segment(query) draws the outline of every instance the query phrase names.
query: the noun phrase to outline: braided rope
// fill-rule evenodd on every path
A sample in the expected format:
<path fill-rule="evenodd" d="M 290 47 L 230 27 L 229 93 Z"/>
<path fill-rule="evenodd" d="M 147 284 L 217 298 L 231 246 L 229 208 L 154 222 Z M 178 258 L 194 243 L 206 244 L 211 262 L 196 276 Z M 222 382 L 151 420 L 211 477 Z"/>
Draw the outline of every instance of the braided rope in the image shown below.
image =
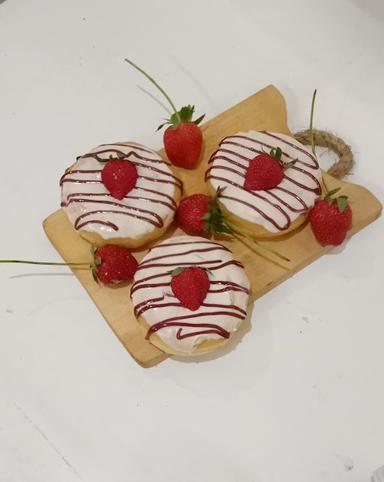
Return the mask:
<path fill-rule="evenodd" d="M 317 130 L 314 129 L 313 132 L 315 145 L 328 148 L 335 152 L 340 159 L 332 165 L 327 172 L 335 178 L 341 179 L 349 174 L 354 164 L 354 159 L 352 151 L 349 145 L 346 144 L 342 139 L 327 131 Z M 311 130 L 304 130 L 295 133 L 294 138 L 303 144 L 307 145 L 311 144 Z"/>

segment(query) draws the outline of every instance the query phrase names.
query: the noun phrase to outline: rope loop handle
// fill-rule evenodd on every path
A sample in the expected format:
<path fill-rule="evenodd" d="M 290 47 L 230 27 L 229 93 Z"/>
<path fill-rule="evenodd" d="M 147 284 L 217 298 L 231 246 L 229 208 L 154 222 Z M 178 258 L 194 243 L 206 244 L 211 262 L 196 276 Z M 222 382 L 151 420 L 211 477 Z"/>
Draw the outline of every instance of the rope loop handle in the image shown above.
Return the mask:
<path fill-rule="evenodd" d="M 349 174 L 354 164 L 354 159 L 352 151 L 349 145 L 346 144 L 342 139 L 327 131 L 313 129 L 313 133 L 316 146 L 326 147 L 332 150 L 338 155 L 339 159 L 331 166 L 327 172 L 332 176 L 339 179 L 343 178 Z M 305 145 L 311 145 L 311 130 L 304 130 L 295 133 L 293 138 Z"/>

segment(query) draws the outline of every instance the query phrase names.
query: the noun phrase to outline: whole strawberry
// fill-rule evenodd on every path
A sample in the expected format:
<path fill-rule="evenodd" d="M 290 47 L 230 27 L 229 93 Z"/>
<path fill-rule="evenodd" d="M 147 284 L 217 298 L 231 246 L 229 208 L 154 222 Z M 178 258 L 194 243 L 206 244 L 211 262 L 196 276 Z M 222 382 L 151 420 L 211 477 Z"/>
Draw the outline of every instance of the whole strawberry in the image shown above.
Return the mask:
<path fill-rule="evenodd" d="M 176 212 L 176 221 L 178 226 L 187 234 L 201 236 L 209 236 L 213 234 L 228 233 L 233 233 L 233 229 L 226 220 L 223 215 L 218 204 L 218 199 L 223 189 L 219 189 L 215 197 L 208 196 L 204 194 L 195 194 L 187 197 L 182 200 Z"/>
<path fill-rule="evenodd" d="M 209 211 L 212 198 L 204 194 L 194 194 L 183 199 L 180 203 L 176 212 L 176 221 L 179 227 L 185 232 L 190 235 L 203 236 L 207 236 L 208 232 L 205 218 Z"/>
<path fill-rule="evenodd" d="M 128 249 L 120 246 L 112 245 L 106 245 L 99 248 L 92 246 L 92 250 L 93 261 L 81 262 L 58 262 L 25 260 L 13 259 L 6 259 L 0 260 L 0 263 L 11 263 L 35 265 L 56 266 L 67 266 L 75 268 L 87 268 L 91 270 L 93 277 L 96 282 L 100 282 L 107 285 L 115 285 L 130 280 L 133 276 L 137 268 L 138 264 L 135 258 Z"/>
<path fill-rule="evenodd" d="M 128 160 L 120 159 L 110 159 L 105 165 L 101 173 L 101 179 L 103 184 L 113 197 L 119 200 L 123 199 L 128 193 L 130 191 L 135 187 L 137 179 L 137 173 L 136 166 Z"/>
<path fill-rule="evenodd" d="M 207 237 L 218 235 L 230 235 L 240 240 L 248 239 L 257 250 L 265 250 L 275 255 L 284 260 L 289 262 L 290 260 L 286 257 L 270 247 L 259 243 L 248 235 L 240 231 L 228 221 L 222 212 L 219 205 L 218 200 L 225 188 L 218 188 L 216 195 L 212 197 L 204 194 L 195 194 L 187 197 L 182 200 L 177 209 L 175 219 L 178 226 L 186 233 L 192 235 Z M 250 248 L 249 244 L 246 245 Z"/>
<path fill-rule="evenodd" d="M 174 295 L 180 302 L 182 306 L 192 311 L 197 310 L 202 304 L 207 294 L 210 283 L 206 270 L 198 267 L 189 267 L 185 268 L 181 267 L 173 271 L 172 274 L 171 288 Z"/>
<path fill-rule="evenodd" d="M 271 149 L 270 153 L 263 153 L 258 155 L 250 161 L 245 175 L 244 188 L 248 190 L 265 190 L 274 188 L 284 179 L 284 169 L 294 164 L 295 161 L 287 163 L 283 163 L 281 159 L 282 153 L 281 149 L 278 147 Z"/>
<path fill-rule="evenodd" d="M 127 248 L 115 245 L 106 245 L 96 249 L 94 255 L 94 263 L 92 267 L 92 273 L 96 281 L 98 280 L 104 284 L 116 284 L 131 280 L 137 269 L 138 264 L 135 258 Z"/>
<path fill-rule="evenodd" d="M 282 181 L 284 174 L 283 168 L 281 167 L 279 163 L 267 154 L 260 154 L 250 161 L 245 177 L 244 188 L 248 190 L 266 190 L 277 186 Z"/>
<path fill-rule="evenodd" d="M 169 159 L 174 165 L 188 169 L 192 169 L 197 166 L 201 153 L 203 137 L 200 127 L 197 125 L 203 120 L 204 115 L 193 121 L 194 106 L 188 105 L 183 107 L 178 111 L 168 95 L 154 79 L 142 69 L 130 60 L 126 59 L 124 60 L 145 76 L 149 81 L 153 83 L 166 99 L 170 105 L 173 111 L 171 116 L 166 122 L 159 126 L 157 130 L 169 124 L 171 125 L 166 129 L 163 138 L 164 148 Z"/>
<path fill-rule="evenodd" d="M 336 198 L 331 197 L 340 189 L 336 189 L 329 192 L 324 199 L 317 201 L 309 214 L 310 223 L 314 234 L 319 243 L 324 246 L 329 245 L 338 246 L 345 240 L 346 236 L 352 225 L 352 211 L 348 202 L 347 196 L 340 196 Z"/>
<path fill-rule="evenodd" d="M 173 114 L 169 120 L 170 125 L 166 130 L 164 134 L 163 139 L 165 150 L 170 161 L 176 166 L 191 169 L 195 168 L 199 160 L 201 151 L 203 138 L 201 130 L 196 122 L 192 122 L 192 118 L 194 110 L 194 106 L 187 106 L 182 108 L 178 113 L 180 115 Z M 201 118 L 197 122 L 200 122 Z"/>

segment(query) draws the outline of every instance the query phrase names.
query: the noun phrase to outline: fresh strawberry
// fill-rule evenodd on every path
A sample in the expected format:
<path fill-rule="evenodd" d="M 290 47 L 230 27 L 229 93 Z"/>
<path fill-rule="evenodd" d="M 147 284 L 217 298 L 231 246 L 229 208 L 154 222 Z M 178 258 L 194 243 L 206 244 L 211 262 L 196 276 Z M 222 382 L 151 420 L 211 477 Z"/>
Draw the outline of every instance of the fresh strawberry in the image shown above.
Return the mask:
<path fill-rule="evenodd" d="M 196 167 L 200 157 L 203 137 L 201 130 L 197 125 L 203 120 L 204 115 L 193 121 L 194 106 L 188 105 L 183 107 L 178 111 L 168 95 L 154 79 L 142 69 L 130 60 L 124 59 L 131 65 L 146 77 L 149 81 L 153 83 L 166 99 L 172 108 L 173 112 L 170 118 L 164 123 L 158 127 L 157 131 L 169 123 L 170 125 L 166 130 L 163 137 L 163 141 L 166 153 L 169 159 L 174 165 L 188 169 L 192 169 Z"/>
<path fill-rule="evenodd" d="M 128 160 L 118 159 L 110 159 L 105 165 L 101 173 L 101 179 L 103 184 L 113 197 L 119 200 L 123 199 L 135 186 L 137 181 L 137 170 L 135 165 Z"/>
<path fill-rule="evenodd" d="M 331 197 L 340 189 L 336 189 L 329 192 L 324 199 L 317 201 L 309 213 L 309 217 L 312 229 L 316 238 L 322 246 L 331 245 L 338 246 L 343 242 L 346 237 L 348 231 L 352 225 L 352 211 L 348 202 L 347 196 L 340 196 L 336 198 Z"/>
<path fill-rule="evenodd" d="M 248 190 L 267 190 L 276 187 L 282 180 L 284 176 L 284 167 L 289 165 L 284 165 L 281 160 L 281 156 L 282 152 L 280 148 L 272 149 L 270 154 L 264 153 L 258 155 L 250 161 L 245 176 L 244 188 Z"/>
<path fill-rule="evenodd" d="M 203 236 L 207 236 L 208 231 L 205 218 L 209 211 L 210 205 L 212 198 L 204 194 L 194 194 L 183 199 L 179 205 L 176 214 L 176 221 L 179 227 L 185 232 L 190 235 Z"/>
<path fill-rule="evenodd" d="M 207 236 L 226 233 L 231 234 L 235 232 L 233 227 L 229 224 L 222 213 L 217 200 L 223 191 L 223 188 L 219 188 L 215 196 L 213 197 L 202 194 L 195 194 L 187 197 L 182 200 L 176 212 L 176 221 L 179 227 L 185 232 L 190 235 Z"/>
<path fill-rule="evenodd" d="M 187 106 L 181 108 L 177 115 L 173 114 L 169 120 L 170 125 L 164 133 L 163 140 L 166 153 L 170 161 L 176 166 L 191 169 L 195 168 L 199 160 L 200 156 L 203 138 L 201 130 L 197 124 L 192 122 L 192 118 L 194 110 L 194 106 Z M 200 122 L 201 118 L 195 122 Z"/>
<path fill-rule="evenodd" d="M 81 262 L 53 262 L 11 259 L 0 260 L 0 263 L 12 263 L 36 265 L 55 266 L 67 266 L 75 268 L 88 268 L 91 270 L 93 277 L 96 282 L 101 282 L 108 285 L 115 285 L 130 280 L 133 276 L 137 268 L 138 264 L 135 258 L 128 249 L 115 245 L 106 245 L 99 248 L 92 246 L 92 250 L 93 261 Z"/>
<path fill-rule="evenodd" d="M 185 268 L 178 268 L 172 272 L 171 289 L 176 298 L 180 301 L 182 306 L 193 311 L 197 310 L 202 304 L 207 294 L 210 283 L 207 271 L 199 267 L 189 267 Z"/>
<path fill-rule="evenodd" d="M 227 220 L 220 208 L 218 201 L 225 188 L 219 188 L 214 197 L 208 196 L 204 194 L 195 194 L 187 197 L 182 200 L 176 212 L 175 220 L 178 226 L 186 233 L 192 235 L 207 237 L 219 235 L 230 235 L 244 242 L 244 238 L 249 239 L 254 247 L 263 250 L 265 250 L 289 262 L 289 259 L 268 246 L 259 243 L 248 235 L 239 230 Z"/>
<path fill-rule="evenodd" d="M 104 284 L 117 284 L 131 279 L 136 271 L 138 264 L 135 258 L 127 248 L 115 245 L 106 245 L 96 249 L 94 255 L 94 264 L 92 267 L 92 272 L 96 281 L 98 280 Z"/>

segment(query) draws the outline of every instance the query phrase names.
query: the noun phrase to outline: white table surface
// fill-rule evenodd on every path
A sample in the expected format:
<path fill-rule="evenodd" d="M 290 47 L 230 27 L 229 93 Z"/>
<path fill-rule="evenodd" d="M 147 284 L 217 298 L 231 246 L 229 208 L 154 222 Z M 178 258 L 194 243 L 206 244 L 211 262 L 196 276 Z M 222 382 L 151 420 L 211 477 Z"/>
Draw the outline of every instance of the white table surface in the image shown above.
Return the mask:
<path fill-rule="evenodd" d="M 383 220 L 376 221 L 335 253 L 324 257 L 256 302 L 251 329 L 234 351 L 211 362 L 191 363 L 169 360 L 152 369 L 142 370 L 125 351 L 75 278 L 64 268 L 0 267 L 0 482 L 367 482 L 373 470 L 384 463 L 384 411 Z M 59 260 L 40 227 L 43 219 L 59 205 L 59 174 L 80 154 L 97 144 L 114 140 L 135 140 L 156 148 L 161 145 L 161 133 L 154 132 L 165 111 L 137 86 L 155 93 L 148 82 L 121 60 L 128 55 L 156 75 L 178 104 L 193 103 L 210 118 L 270 83 L 277 85 L 287 100 L 291 131 L 307 127 L 311 93 L 318 87 L 316 126 L 334 131 L 352 145 L 357 161 L 351 180 L 365 185 L 383 201 L 384 113 L 384 8 L 382 0 L 263 1 L 255 0 L 134 1 L 130 0 L 7 0 L 0 5 L 1 256 Z"/>

